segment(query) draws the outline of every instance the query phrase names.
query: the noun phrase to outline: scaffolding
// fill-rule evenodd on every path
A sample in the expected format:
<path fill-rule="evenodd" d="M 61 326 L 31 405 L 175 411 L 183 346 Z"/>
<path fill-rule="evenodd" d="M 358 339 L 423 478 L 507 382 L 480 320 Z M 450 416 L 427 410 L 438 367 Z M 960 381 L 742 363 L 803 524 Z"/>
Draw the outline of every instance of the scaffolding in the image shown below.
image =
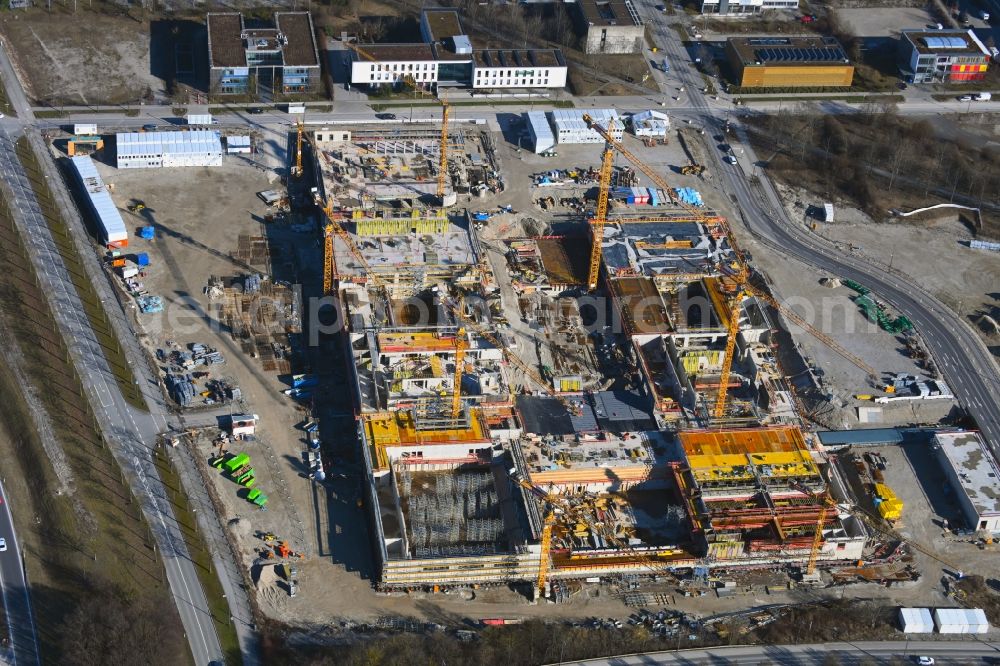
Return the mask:
<path fill-rule="evenodd" d="M 437 473 L 433 475 L 433 490 L 429 482 L 420 484 L 414 495 L 414 474 L 405 466 L 397 471 L 400 494 L 406 505 L 406 520 L 409 526 L 409 542 L 415 557 L 472 556 L 494 554 L 501 551 L 500 546 L 506 534 L 492 474 L 488 472 L 476 472 L 468 471 Z"/>

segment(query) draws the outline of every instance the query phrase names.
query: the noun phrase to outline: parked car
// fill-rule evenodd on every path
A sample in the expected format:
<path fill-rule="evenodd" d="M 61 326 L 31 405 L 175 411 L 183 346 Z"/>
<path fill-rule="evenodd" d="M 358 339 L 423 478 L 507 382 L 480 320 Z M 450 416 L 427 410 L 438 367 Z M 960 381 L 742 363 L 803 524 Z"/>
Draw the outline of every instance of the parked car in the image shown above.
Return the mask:
<path fill-rule="evenodd" d="M 736 165 L 737 161 L 736 157 L 732 155 L 727 155 L 726 160 L 727 162 L 732 165 Z"/>
<path fill-rule="evenodd" d="M 973 99 L 971 95 L 963 95 L 958 98 L 958 101 L 965 102 L 973 101 L 971 100 Z"/>
<path fill-rule="evenodd" d="M 935 662 L 934 658 L 927 656 L 919 656 L 916 662 L 922 666 L 934 666 Z"/>
<path fill-rule="evenodd" d="M 147 125 L 143 125 L 142 130 L 145 131 L 156 131 L 157 127 L 155 124 L 145 124 Z"/>
<path fill-rule="evenodd" d="M 253 114 L 262 114 L 264 111 L 264 109 L 259 107 L 248 108 L 248 113 Z"/>
<path fill-rule="evenodd" d="M 397 118 L 395 114 L 391 113 L 379 113 L 375 115 L 377 119 L 386 120 L 394 120 Z"/>
<path fill-rule="evenodd" d="M 0 537 L 0 552 L 3 552 L 7 551 L 7 546 L 5 538 Z"/>

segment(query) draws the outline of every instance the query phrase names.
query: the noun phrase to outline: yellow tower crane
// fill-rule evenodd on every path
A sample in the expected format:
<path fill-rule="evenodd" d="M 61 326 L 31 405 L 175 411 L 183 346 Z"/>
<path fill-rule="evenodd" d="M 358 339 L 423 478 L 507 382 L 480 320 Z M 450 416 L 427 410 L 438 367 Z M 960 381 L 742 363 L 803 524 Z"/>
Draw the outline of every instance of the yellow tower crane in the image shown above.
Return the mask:
<path fill-rule="evenodd" d="M 453 383 L 453 390 L 451 412 L 451 416 L 453 420 L 458 419 L 461 414 L 461 382 L 463 374 L 463 368 L 465 351 L 468 345 L 465 335 L 465 329 L 461 328 L 456 332 L 455 345 L 455 369 Z"/>
<path fill-rule="evenodd" d="M 442 206 L 445 205 L 444 200 L 446 179 L 448 175 L 447 169 L 448 163 L 448 130 L 449 106 L 446 101 L 441 100 L 442 110 L 442 120 L 439 151 L 439 162 L 437 186 L 437 197 Z"/>
<path fill-rule="evenodd" d="M 324 255 L 323 278 L 323 295 L 326 296 L 333 294 L 334 264 L 334 246 L 333 244 L 334 230 L 333 224 L 328 223 L 324 228 Z"/>
<path fill-rule="evenodd" d="M 302 152 L 304 132 L 304 123 L 302 118 L 299 118 L 297 122 L 296 158 L 296 163 L 292 174 L 296 177 L 301 177 L 303 173 L 302 158 Z"/>
<path fill-rule="evenodd" d="M 602 243 L 607 217 L 610 184 L 613 167 L 614 150 L 611 144 L 607 142 L 602 158 L 602 164 L 599 177 L 598 202 L 595 217 L 592 222 L 591 229 L 593 236 L 588 277 L 588 289 L 592 291 L 596 289 L 598 281 L 602 251 Z"/>
<path fill-rule="evenodd" d="M 613 137 L 608 130 L 600 125 L 588 114 L 584 114 L 583 119 L 588 126 L 599 134 L 607 142 L 603 156 L 598 194 L 598 204 L 595 216 L 592 220 L 593 242 L 591 250 L 588 280 L 588 287 L 592 290 L 596 288 L 601 257 L 601 244 L 607 219 L 608 202 L 613 158 L 612 149 L 618 152 L 649 178 L 658 187 L 667 192 L 671 191 L 670 185 L 650 166 L 644 162 Z M 728 228 L 720 217 L 707 214 L 679 200 L 678 204 L 687 211 L 690 217 L 684 220 L 674 220 L 670 218 L 655 218 L 635 220 L 636 222 L 653 221 L 663 221 L 667 222 L 680 221 L 703 223 L 709 225 L 720 225 L 729 236 L 731 246 L 737 250 Z"/>

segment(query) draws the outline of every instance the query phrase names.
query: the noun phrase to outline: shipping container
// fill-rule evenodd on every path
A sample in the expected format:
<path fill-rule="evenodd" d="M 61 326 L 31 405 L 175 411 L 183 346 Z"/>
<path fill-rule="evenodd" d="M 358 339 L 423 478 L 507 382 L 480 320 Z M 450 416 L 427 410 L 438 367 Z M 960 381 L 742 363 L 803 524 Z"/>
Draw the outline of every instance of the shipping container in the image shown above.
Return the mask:
<path fill-rule="evenodd" d="M 73 134 L 79 136 L 90 136 L 98 134 L 97 124 L 73 124 Z"/>
<path fill-rule="evenodd" d="M 186 118 L 187 125 L 200 125 L 205 126 L 213 124 L 213 118 L 211 114 L 189 114 Z"/>
<path fill-rule="evenodd" d="M 149 257 L 147 253 L 138 253 L 135 260 L 137 265 L 141 267 L 148 266 L 149 264 Z"/>

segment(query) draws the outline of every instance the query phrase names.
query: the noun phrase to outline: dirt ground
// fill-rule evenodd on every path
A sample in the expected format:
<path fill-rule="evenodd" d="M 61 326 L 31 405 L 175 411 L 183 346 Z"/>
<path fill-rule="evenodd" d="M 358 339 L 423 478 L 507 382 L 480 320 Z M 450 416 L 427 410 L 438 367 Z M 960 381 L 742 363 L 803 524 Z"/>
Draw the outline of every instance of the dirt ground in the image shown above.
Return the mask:
<path fill-rule="evenodd" d="M 1000 309 L 1000 253 L 971 249 L 967 242 L 975 238 L 969 226 L 956 214 L 945 212 L 919 222 L 899 218 L 898 222 L 874 224 L 863 212 L 838 203 L 833 224 L 818 224 L 817 233 L 846 249 L 854 246 L 854 253 L 904 272 L 966 320 L 980 335 L 986 344 L 1000 356 L 1000 335 L 981 317 L 984 313 L 996 318 Z M 805 209 L 794 202 L 817 203 L 816 198 L 804 191 L 785 188 L 787 195 L 782 197 L 793 220 L 805 220 Z"/>
<path fill-rule="evenodd" d="M 150 25 L 148 21 L 106 16 L 84 11 L 74 15 L 48 14 L 38 8 L 25 11 L 5 13 L 0 28 L 3 38 L 13 47 L 7 50 L 13 57 L 22 83 L 30 99 L 48 103 L 89 104 L 137 102 L 149 89 L 156 94 L 163 91 L 164 81 L 150 73 Z"/>
<path fill-rule="evenodd" d="M 212 378 L 230 378 L 243 392 L 243 408 L 260 416 L 257 440 L 230 446 L 230 452 L 246 451 L 251 456 L 260 489 L 271 498 L 264 513 L 243 499 L 245 492 L 217 470 L 210 470 L 217 494 L 227 507 L 226 522 L 239 517 L 241 538 L 247 566 L 253 558 L 253 548 L 263 544 L 252 536 L 256 531 L 273 532 L 290 541 L 290 548 L 313 555 L 320 550 L 316 529 L 306 528 L 315 522 L 313 492 L 304 472 L 304 410 L 280 392 L 289 385 L 275 373 L 263 371 L 260 360 L 245 355 L 224 326 L 219 326 L 214 304 L 204 292 L 209 276 L 231 276 L 247 273 L 247 268 L 228 256 L 236 247 L 239 233 L 266 234 L 274 245 L 284 248 L 283 256 L 306 272 L 318 273 L 321 264 L 313 236 L 264 225 L 261 221 L 267 208 L 254 194 L 274 186 L 265 173 L 239 163 L 218 167 L 118 171 L 101 164 L 100 169 L 107 183 L 114 183 L 114 197 L 128 225 L 155 224 L 158 237 L 151 242 L 136 238 L 129 249 L 135 252 L 149 252 L 151 263 L 144 281 L 149 292 L 164 298 L 164 314 L 140 315 L 146 332 L 143 341 L 150 353 L 172 341 L 183 347 L 196 341 L 217 348 L 225 356 L 225 364 L 209 368 Z M 231 412 L 231 407 L 186 411 L 186 421 L 191 425 L 214 425 Z M 147 207 L 141 218 L 125 210 L 132 198 L 144 201 Z M 197 449 L 205 463 L 214 452 L 207 440 Z M 298 262 L 299 252 L 312 253 L 312 258 Z"/>

